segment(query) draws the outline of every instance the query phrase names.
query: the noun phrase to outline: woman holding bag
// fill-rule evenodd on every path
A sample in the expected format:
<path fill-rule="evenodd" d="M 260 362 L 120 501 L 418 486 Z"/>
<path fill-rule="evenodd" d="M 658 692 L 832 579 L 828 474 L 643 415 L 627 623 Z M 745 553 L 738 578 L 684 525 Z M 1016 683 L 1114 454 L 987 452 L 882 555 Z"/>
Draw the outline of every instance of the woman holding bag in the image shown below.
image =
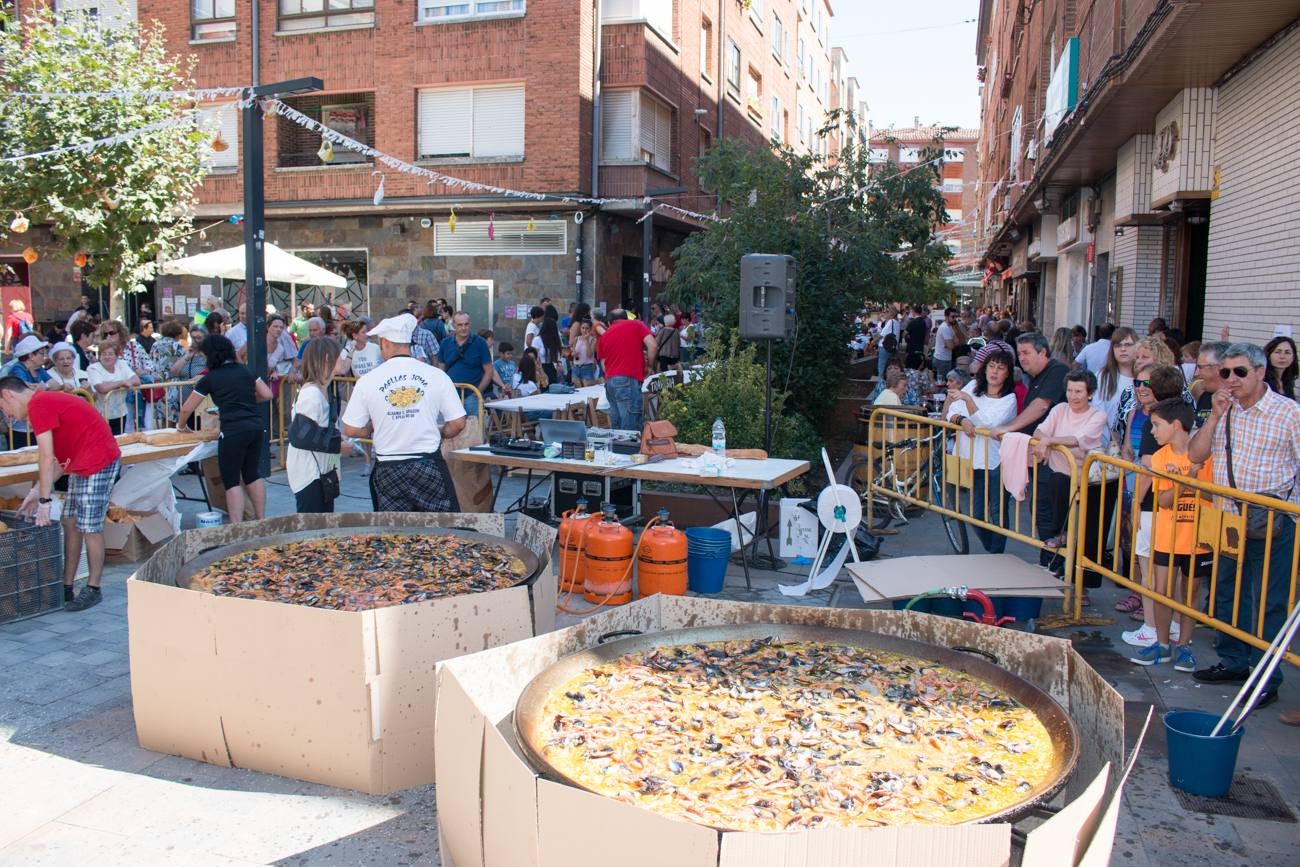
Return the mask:
<path fill-rule="evenodd" d="M 330 388 L 341 351 L 339 343 L 331 337 L 319 337 L 308 342 L 303 353 L 301 371 L 303 382 L 293 406 L 288 436 L 289 443 L 286 458 L 286 473 L 289 486 L 294 493 L 298 513 L 332 513 L 340 491 L 339 468 L 341 451 L 351 446 L 350 442 L 343 438 L 337 426 L 339 412 L 336 398 L 331 398 Z"/>

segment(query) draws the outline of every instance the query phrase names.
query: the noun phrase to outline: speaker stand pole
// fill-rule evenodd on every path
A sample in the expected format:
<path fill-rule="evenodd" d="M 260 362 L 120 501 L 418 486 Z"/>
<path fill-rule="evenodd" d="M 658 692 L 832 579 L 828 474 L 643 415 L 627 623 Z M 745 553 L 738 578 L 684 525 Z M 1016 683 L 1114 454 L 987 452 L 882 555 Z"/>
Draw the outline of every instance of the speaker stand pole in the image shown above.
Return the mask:
<path fill-rule="evenodd" d="M 758 512 L 756 516 L 754 538 L 750 543 L 752 547 L 750 557 L 751 562 L 761 568 L 776 570 L 784 568 L 786 563 L 775 555 L 770 537 L 769 510 L 769 489 L 762 489 L 758 496 Z M 771 457 L 772 443 L 772 381 L 773 377 L 772 350 L 773 339 L 764 340 L 766 347 L 766 369 L 764 449 Z M 767 551 L 766 555 L 759 554 L 758 549 L 760 540 L 765 540 Z"/>

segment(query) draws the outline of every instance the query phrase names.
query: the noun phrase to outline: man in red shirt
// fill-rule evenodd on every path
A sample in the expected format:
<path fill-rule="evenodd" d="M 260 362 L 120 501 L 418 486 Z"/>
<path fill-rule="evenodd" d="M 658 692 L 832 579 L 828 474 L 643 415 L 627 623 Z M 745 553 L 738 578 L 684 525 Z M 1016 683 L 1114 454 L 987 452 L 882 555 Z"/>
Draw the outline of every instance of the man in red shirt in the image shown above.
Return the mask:
<path fill-rule="evenodd" d="M 11 376 L 0 378 L 0 406 L 9 418 L 27 420 L 38 447 L 39 479 L 22 503 L 20 513 L 34 515 L 37 526 L 47 526 L 51 520 L 52 488 L 58 477 L 65 473 L 71 477 L 62 515 L 64 539 L 64 587 L 65 611 L 80 611 L 98 604 L 102 599 L 100 585 L 104 562 L 103 526 L 112 486 L 118 475 L 121 452 L 104 418 L 83 398 L 69 394 L 32 389 L 24 380 Z M 73 585 L 84 539 L 89 569 L 88 585 L 74 598 Z"/>
<path fill-rule="evenodd" d="M 618 308 L 611 313 L 611 326 L 598 338 L 597 355 L 605 364 L 605 387 L 611 425 L 614 429 L 641 431 L 643 418 L 641 384 L 648 372 L 656 351 L 655 339 L 650 330 L 642 321 L 629 319 L 626 311 Z"/>

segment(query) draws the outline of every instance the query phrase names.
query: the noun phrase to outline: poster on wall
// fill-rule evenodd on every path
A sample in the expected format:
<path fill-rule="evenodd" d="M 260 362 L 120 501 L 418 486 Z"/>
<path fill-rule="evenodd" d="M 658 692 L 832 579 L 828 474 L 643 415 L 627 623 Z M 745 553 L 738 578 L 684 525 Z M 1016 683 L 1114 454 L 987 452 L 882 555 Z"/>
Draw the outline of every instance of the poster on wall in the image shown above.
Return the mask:
<path fill-rule="evenodd" d="M 199 289 L 199 295 L 200 303 L 213 295 L 213 286 L 210 284 L 200 284 Z"/>
<path fill-rule="evenodd" d="M 367 118 L 365 105 L 360 103 L 321 106 L 321 124 L 345 136 L 361 142 L 367 142 Z M 334 151 L 334 163 L 351 163 L 368 161 L 369 157 L 343 147 L 336 147 Z"/>

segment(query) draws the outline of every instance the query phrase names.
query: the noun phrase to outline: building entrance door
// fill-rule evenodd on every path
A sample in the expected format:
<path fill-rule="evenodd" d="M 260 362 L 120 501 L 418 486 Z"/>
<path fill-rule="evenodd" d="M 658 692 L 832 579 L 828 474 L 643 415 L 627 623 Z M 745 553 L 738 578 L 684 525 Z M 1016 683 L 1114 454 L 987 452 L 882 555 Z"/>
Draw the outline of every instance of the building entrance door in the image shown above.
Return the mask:
<path fill-rule="evenodd" d="M 472 333 L 485 329 L 494 329 L 494 283 L 490 280 L 458 280 L 456 284 L 456 310 L 469 314 Z"/>
<path fill-rule="evenodd" d="M 625 310 L 636 311 L 640 308 L 643 285 L 642 258 L 623 256 L 622 261 L 621 278 L 620 283 L 621 289 L 620 304 Z"/>

